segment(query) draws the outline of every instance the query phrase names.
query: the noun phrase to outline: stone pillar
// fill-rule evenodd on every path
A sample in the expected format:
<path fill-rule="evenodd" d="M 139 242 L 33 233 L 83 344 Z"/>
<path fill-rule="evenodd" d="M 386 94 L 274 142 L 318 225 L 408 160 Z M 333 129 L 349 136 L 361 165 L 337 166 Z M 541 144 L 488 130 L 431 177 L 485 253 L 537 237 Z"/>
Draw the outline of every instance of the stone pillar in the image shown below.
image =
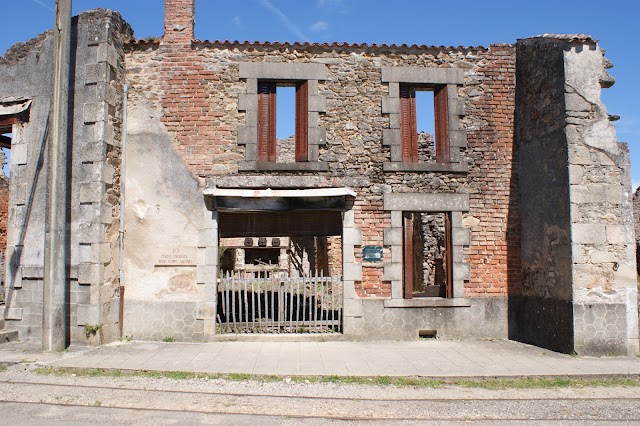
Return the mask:
<path fill-rule="evenodd" d="M 204 333 L 203 340 L 211 340 L 215 335 L 217 287 L 217 281 L 219 254 L 218 219 L 218 212 L 206 210 L 205 214 L 204 227 L 199 230 L 198 239 L 198 252 L 199 250 L 196 283 L 204 286 L 204 298 L 197 306 L 196 318 L 199 320 L 204 320 Z"/>
<path fill-rule="evenodd" d="M 523 293 L 516 304 L 510 299 L 510 333 L 512 337 L 555 350 L 590 355 L 632 355 L 638 352 L 637 290 L 628 149 L 616 139 L 615 129 L 601 100 L 601 89 L 610 87 L 614 82 L 605 69 L 610 65 L 595 41 L 584 35 L 547 35 L 518 41 L 518 57 L 516 111 L 516 139 L 519 162 Z"/>

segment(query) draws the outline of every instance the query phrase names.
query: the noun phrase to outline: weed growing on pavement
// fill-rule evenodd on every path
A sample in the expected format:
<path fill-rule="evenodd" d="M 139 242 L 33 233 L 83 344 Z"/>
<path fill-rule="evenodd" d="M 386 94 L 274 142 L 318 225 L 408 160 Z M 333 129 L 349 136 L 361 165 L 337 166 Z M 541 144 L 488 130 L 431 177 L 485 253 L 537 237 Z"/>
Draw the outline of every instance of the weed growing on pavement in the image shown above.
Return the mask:
<path fill-rule="evenodd" d="M 640 377 L 635 376 L 625 377 L 597 378 L 545 377 L 499 378 L 469 379 L 458 378 L 454 379 L 439 379 L 415 377 L 395 377 L 389 376 L 367 377 L 345 376 L 287 376 L 243 374 L 238 373 L 222 374 L 196 373 L 192 372 L 100 369 L 43 367 L 36 370 L 37 374 L 59 376 L 72 375 L 78 377 L 134 377 L 163 378 L 179 380 L 194 379 L 208 380 L 251 381 L 264 383 L 275 382 L 298 383 L 327 383 L 343 385 L 360 385 L 433 388 L 452 387 L 477 388 L 494 390 L 503 389 L 554 388 L 617 387 L 640 387 Z"/>

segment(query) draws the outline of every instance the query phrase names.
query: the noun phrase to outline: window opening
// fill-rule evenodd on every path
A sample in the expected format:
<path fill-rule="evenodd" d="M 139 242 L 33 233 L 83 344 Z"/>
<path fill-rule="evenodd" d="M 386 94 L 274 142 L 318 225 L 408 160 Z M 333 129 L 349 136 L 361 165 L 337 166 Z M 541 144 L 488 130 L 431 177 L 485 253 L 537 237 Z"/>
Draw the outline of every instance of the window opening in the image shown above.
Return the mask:
<path fill-rule="evenodd" d="M 304 81 L 283 83 L 270 81 L 258 81 L 258 162 L 299 162 L 308 161 L 308 82 Z"/>
<path fill-rule="evenodd" d="M 422 162 L 449 162 L 448 121 L 448 103 L 446 86 L 415 86 L 401 85 L 400 90 L 402 161 L 411 163 Z"/>
<path fill-rule="evenodd" d="M 278 85 L 276 88 L 276 134 L 277 141 L 276 152 L 276 161 L 279 163 L 290 163 L 295 162 L 295 125 L 296 103 L 296 88 L 292 86 L 282 86 Z"/>
<path fill-rule="evenodd" d="M 435 213 L 405 212 L 403 216 L 404 238 L 404 298 L 423 297 L 452 297 L 451 231 L 450 213 Z"/>

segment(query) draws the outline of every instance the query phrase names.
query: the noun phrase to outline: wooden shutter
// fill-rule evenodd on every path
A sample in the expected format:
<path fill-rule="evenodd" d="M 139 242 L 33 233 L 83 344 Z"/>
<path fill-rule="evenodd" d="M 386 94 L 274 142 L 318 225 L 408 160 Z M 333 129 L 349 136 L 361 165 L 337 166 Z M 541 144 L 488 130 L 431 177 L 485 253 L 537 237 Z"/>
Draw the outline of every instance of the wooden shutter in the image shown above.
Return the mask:
<path fill-rule="evenodd" d="M 450 162 L 448 128 L 448 103 L 447 86 L 439 86 L 434 91 L 434 104 L 436 152 L 436 162 Z"/>
<path fill-rule="evenodd" d="M 295 160 L 301 162 L 308 161 L 308 85 L 308 81 L 304 81 L 296 83 L 296 98 L 295 141 Z"/>
<path fill-rule="evenodd" d="M 403 265 L 404 297 L 408 299 L 413 298 L 414 274 L 414 253 L 413 238 L 414 226 L 413 222 L 414 218 L 414 214 L 405 212 L 403 215 L 403 229 L 404 233 L 403 238 Z"/>
<path fill-rule="evenodd" d="M 276 162 L 276 84 L 273 82 L 266 82 L 262 81 L 258 83 L 258 133 L 257 160 L 261 162 Z"/>
<path fill-rule="evenodd" d="M 417 130 L 416 117 L 416 105 L 415 90 L 407 86 L 401 86 L 400 101 L 401 123 L 401 140 L 402 162 L 418 162 Z"/>
<path fill-rule="evenodd" d="M 452 237 L 451 214 L 450 212 L 444 214 L 445 220 L 444 227 L 445 225 L 445 262 L 446 286 L 445 297 L 449 298 L 453 297 L 453 279 L 452 273 L 453 269 L 452 262 Z"/>

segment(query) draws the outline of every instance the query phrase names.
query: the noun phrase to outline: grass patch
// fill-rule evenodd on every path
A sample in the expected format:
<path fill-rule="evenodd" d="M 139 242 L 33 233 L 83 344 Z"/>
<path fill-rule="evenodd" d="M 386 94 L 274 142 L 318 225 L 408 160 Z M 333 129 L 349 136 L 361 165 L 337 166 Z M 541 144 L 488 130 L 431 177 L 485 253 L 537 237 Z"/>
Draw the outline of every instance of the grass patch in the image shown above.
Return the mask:
<path fill-rule="evenodd" d="M 493 390 L 508 389 L 609 387 L 640 387 L 640 378 L 635 376 L 626 378 L 601 378 L 533 377 L 511 378 L 445 379 L 438 379 L 414 377 L 395 377 L 389 376 L 367 377 L 345 376 L 294 376 L 260 375 L 235 373 L 225 374 L 217 374 L 184 372 L 133 370 L 68 368 L 44 367 L 36 369 L 37 374 L 45 375 L 64 376 L 74 375 L 78 377 L 132 377 L 165 378 L 179 380 L 195 379 L 214 380 L 219 379 L 238 382 L 247 381 L 266 383 L 272 382 L 303 383 L 327 383 L 345 385 L 351 384 L 360 385 L 410 387 L 434 388 L 455 387 L 489 389 Z"/>

